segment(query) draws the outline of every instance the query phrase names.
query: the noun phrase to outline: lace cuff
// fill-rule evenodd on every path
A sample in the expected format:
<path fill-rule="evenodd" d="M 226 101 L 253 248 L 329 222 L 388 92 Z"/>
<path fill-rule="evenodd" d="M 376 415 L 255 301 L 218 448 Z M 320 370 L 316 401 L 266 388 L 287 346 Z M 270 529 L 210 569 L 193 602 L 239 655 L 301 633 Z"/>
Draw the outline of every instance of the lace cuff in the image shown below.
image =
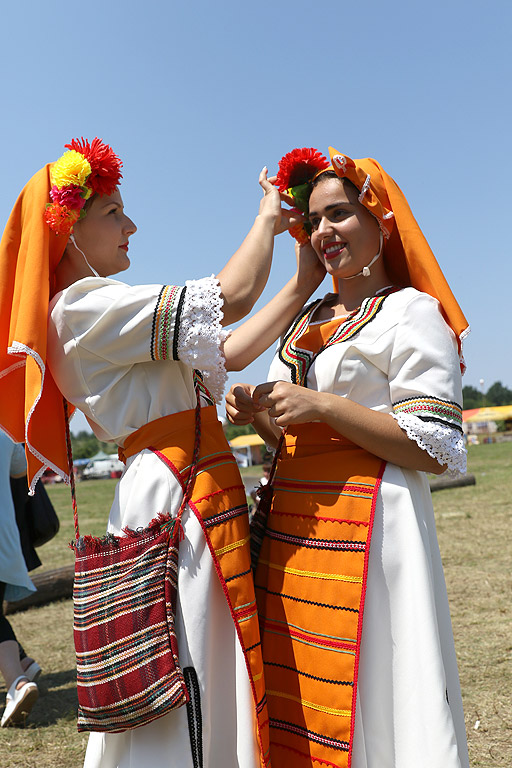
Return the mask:
<path fill-rule="evenodd" d="M 393 417 L 409 438 L 413 440 L 432 457 L 436 459 L 440 465 L 447 465 L 449 470 L 465 474 L 467 467 L 467 453 L 464 443 L 463 433 L 457 429 L 437 422 L 424 421 L 413 415 L 405 413 L 392 414 Z"/>
<path fill-rule="evenodd" d="M 229 333 L 221 328 L 223 300 L 221 296 L 220 283 L 213 274 L 211 277 L 187 281 L 183 309 L 182 320 L 178 337 L 179 360 L 202 372 L 205 384 L 217 402 L 221 400 L 227 377 L 224 358 L 222 352 L 222 346 Z"/>

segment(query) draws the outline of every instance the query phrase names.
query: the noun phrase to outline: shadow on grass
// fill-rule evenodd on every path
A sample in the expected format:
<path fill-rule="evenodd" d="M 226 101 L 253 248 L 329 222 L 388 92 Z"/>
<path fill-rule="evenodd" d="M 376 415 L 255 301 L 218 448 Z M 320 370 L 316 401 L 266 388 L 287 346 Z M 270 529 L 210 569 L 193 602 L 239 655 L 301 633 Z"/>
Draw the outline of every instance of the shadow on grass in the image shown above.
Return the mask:
<path fill-rule="evenodd" d="M 49 726 L 54 724 L 63 719 L 68 720 L 76 720 L 77 714 L 78 702 L 76 688 L 76 670 L 74 669 L 45 674 L 37 681 L 40 695 L 31 713 L 27 726 L 35 728 Z"/>

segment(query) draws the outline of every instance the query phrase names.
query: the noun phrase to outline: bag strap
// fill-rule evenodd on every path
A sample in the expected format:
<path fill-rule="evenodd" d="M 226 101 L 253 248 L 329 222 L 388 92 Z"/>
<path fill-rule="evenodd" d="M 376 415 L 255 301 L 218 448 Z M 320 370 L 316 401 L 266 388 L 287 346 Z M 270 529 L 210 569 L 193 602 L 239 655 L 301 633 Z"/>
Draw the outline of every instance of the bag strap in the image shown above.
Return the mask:
<path fill-rule="evenodd" d="M 79 532 L 78 515 L 75 480 L 73 465 L 72 449 L 69 424 L 69 412 L 67 399 L 63 398 L 66 432 L 66 441 L 69 477 L 71 496 L 74 521 L 75 536 L 75 540 L 79 540 Z"/>
<path fill-rule="evenodd" d="M 201 412 L 200 393 L 198 379 L 194 372 L 194 389 L 196 397 L 194 446 L 191 466 L 184 492 L 182 501 L 176 519 L 180 521 L 184 509 L 190 498 L 197 473 L 197 469 L 199 460 L 201 431 Z M 63 398 L 66 430 L 66 441 L 70 488 L 74 521 L 75 541 L 80 538 L 78 518 L 78 512 L 75 479 L 73 468 L 72 448 L 69 424 L 69 413 L 68 404 L 65 398 Z"/>
<path fill-rule="evenodd" d="M 274 480 L 277 468 L 278 461 L 281 453 L 285 438 L 286 430 L 282 430 L 274 455 L 270 473 L 269 474 L 268 484 L 271 486 Z"/>

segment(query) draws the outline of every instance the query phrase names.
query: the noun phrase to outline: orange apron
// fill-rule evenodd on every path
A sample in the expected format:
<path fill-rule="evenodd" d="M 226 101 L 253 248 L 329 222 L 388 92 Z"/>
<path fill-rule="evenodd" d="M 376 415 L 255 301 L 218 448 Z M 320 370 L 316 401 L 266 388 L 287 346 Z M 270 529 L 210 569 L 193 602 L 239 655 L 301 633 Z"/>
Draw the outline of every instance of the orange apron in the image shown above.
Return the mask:
<path fill-rule="evenodd" d="M 289 427 L 274 481 L 274 497 L 255 577 L 270 723 L 271 757 L 275 766 L 293 765 L 299 768 L 315 765 L 349 768 L 351 761 L 358 669 L 370 541 L 377 496 L 385 462 L 348 441 L 325 424 L 311 423 Z"/>
<path fill-rule="evenodd" d="M 234 458 L 229 448 L 214 406 L 201 408 L 201 433 L 200 454 L 189 506 L 203 529 L 237 632 L 245 656 L 254 699 L 262 766 L 270 766 L 268 720 L 260 640 L 250 559 L 248 517 L 245 490 Z M 193 453 L 195 426 L 195 410 L 189 410 L 158 419 L 144 426 L 128 437 L 119 453 L 123 460 L 147 448 L 155 452 L 168 467 L 184 489 L 191 468 L 190 464 Z"/>

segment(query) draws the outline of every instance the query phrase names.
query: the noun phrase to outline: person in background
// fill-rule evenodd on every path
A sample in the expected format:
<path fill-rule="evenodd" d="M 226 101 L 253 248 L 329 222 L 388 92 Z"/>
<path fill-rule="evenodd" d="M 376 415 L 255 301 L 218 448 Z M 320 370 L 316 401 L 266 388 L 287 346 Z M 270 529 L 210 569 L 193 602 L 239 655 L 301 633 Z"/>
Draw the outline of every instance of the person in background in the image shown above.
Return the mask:
<path fill-rule="evenodd" d="M 19 601 L 36 590 L 29 577 L 20 542 L 10 484 L 10 477 L 18 478 L 26 476 L 26 460 L 23 446 L 15 443 L 0 430 L 0 519 L 2 534 L 0 538 L 0 671 L 4 679 L 7 690 L 6 704 L 1 720 L 1 726 L 6 727 L 24 722 L 38 697 L 38 688 L 35 682 L 41 672 L 40 666 L 31 658 L 27 657 L 17 640 L 11 625 L 3 613 L 3 601 Z"/>

